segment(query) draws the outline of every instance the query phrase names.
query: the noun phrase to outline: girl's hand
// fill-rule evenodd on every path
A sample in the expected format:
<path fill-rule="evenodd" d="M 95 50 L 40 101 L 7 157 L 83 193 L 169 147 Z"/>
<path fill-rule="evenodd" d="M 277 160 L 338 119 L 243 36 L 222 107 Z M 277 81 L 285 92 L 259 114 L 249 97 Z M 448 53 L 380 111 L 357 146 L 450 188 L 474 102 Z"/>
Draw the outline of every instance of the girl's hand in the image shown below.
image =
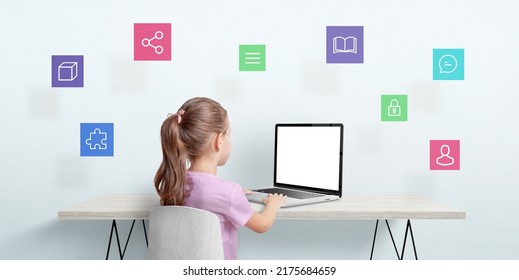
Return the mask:
<path fill-rule="evenodd" d="M 245 195 L 249 195 L 253 193 L 253 192 L 249 189 L 244 188 L 242 189 Z"/>
<path fill-rule="evenodd" d="M 283 203 L 285 202 L 286 198 L 286 196 L 281 194 L 268 194 L 268 196 L 267 197 L 263 199 L 263 201 L 265 204 L 266 205 L 272 205 L 273 207 L 280 208 Z"/>

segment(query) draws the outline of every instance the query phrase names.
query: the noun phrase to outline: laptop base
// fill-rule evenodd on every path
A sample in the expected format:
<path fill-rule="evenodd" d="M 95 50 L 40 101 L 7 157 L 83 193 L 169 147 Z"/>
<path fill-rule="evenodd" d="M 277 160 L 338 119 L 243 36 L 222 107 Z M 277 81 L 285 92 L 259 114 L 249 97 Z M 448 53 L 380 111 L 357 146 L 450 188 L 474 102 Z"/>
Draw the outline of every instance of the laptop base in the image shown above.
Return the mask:
<path fill-rule="evenodd" d="M 287 197 L 283 205 L 281 206 L 282 208 L 295 206 L 302 205 L 326 202 L 337 200 L 341 197 L 337 196 L 331 195 L 323 195 L 316 197 L 312 198 L 300 199 L 289 197 Z M 264 204 L 263 199 L 269 195 L 261 192 L 254 191 L 250 194 L 245 195 L 249 201 Z"/>

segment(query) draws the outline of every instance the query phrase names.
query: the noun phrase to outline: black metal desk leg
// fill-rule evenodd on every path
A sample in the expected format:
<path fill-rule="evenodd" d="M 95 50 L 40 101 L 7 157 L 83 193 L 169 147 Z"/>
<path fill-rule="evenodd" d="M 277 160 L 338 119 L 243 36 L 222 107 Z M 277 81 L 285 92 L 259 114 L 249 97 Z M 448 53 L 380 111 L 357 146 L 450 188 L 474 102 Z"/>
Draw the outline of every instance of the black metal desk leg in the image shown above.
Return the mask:
<path fill-rule="evenodd" d="M 135 224 L 135 220 L 133 220 L 132 223 L 127 239 L 125 245 L 122 255 L 121 260 L 123 259 L 129 242 L 133 229 L 133 228 Z"/>
<path fill-rule="evenodd" d="M 406 245 L 408 232 L 410 232 L 411 236 L 412 243 L 415 257 L 415 260 L 418 260 L 416 248 L 413 234 L 412 229 L 411 223 L 409 219 L 408 218 L 406 228 L 403 245 L 402 252 L 400 260 L 403 260 L 404 255 L 405 251 L 405 247 Z"/>
<path fill-rule="evenodd" d="M 148 247 L 148 240 L 147 233 L 146 229 L 145 222 L 146 221 L 142 220 L 143 227 L 145 239 L 146 241 L 146 247 Z"/>
<path fill-rule="evenodd" d="M 370 256 L 370 260 L 372 260 L 373 256 L 374 249 L 376 238 L 377 231 L 378 227 L 379 220 L 377 218 L 376 223 L 375 230 L 373 239 L 371 252 Z"/>
<path fill-rule="evenodd" d="M 126 252 L 127 247 L 129 243 L 130 238 L 132 234 L 135 223 L 135 218 L 132 222 L 127 238 L 125 245 L 123 250 L 121 250 L 121 246 L 117 227 L 116 220 L 113 220 L 110 235 L 107 252 L 106 256 L 106 260 L 108 260 L 110 251 L 113 234 L 115 232 L 117 243 L 119 254 L 120 260 L 123 260 Z M 144 219 L 143 221 L 142 219 L 142 224 L 143 226 L 146 244 L 147 248 L 148 246 L 148 240 L 146 228 Z"/>
<path fill-rule="evenodd" d="M 399 260 L 403 260 L 404 256 L 405 248 L 406 246 L 408 233 L 410 233 L 414 252 L 415 258 L 418 261 L 416 246 L 412 229 L 411 223 L 409 219 L 407 221 L 406 227 L 401 255 L 398 250 L 388 221 L 386 218 L 385 222 L 391 238 L 395 252 L 396 252 L 397 258 Z M 375 229 L 372 245 L 370 257 L 370 261 L 371 260 L 373 259 L 373 255 L 377 233 L 379 220 L 377 218 Z"/>
<path fill-rule="evenodd" d="M 111 230 L 109 240 L 107 252 L 106 256 L 106 260 L 108 260 L 111 246 L 112 239 L 114 231 L 115 231 L 116 238 L 119 254 L 121 261 L 123 258 L 123 254 L 121 251 L 121 249 L 117 226 L 115 218 L 112 222 Z"/>
<path fill-rule="evenodd" d="M 400 259 L 399 252 L 398 252 L 396 244 L 392 234 L 392 232 L 389 225 L 387 218 L 385 221 L 391 238 L 396 254 L 397 255 L 397 259 Z"/>

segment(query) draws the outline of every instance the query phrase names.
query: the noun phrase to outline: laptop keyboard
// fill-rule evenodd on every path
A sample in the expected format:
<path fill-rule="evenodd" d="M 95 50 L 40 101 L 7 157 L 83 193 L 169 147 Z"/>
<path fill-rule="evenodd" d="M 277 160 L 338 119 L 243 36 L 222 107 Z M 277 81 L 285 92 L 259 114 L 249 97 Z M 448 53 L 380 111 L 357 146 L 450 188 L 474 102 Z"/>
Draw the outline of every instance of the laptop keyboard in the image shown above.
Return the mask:
<path fill-rule="evenodd" d="M 267 189 L 263 189 L 255 190 L 256 192 L 267 193 L 272 193 L 282 194 L 292 198 L 303 199 L 311 198 L 315 197 L 324 196 L 323 194 L 314 193 L 299 191 L 292 190 L 279 188 L 269 188 Z"/>

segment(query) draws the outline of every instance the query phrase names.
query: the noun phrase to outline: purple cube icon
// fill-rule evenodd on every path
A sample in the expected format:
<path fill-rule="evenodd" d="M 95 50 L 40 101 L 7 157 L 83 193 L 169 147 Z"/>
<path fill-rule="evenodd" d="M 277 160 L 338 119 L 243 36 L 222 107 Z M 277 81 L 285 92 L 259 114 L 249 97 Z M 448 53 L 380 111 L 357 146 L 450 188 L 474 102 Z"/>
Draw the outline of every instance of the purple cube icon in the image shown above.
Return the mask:
<path fill-rule="evenodd" d="M 72 81 L 77 77 L 78 71 L 78 67 L 77 62 L 62 62 L 58 67 L 58 81 Z"/>
<path fill-rule="evenodd" d="M 53 55 L 51 64 L 52 70 L 52 87 L 84 87 L 84 59 L 83 55 Z"/>

